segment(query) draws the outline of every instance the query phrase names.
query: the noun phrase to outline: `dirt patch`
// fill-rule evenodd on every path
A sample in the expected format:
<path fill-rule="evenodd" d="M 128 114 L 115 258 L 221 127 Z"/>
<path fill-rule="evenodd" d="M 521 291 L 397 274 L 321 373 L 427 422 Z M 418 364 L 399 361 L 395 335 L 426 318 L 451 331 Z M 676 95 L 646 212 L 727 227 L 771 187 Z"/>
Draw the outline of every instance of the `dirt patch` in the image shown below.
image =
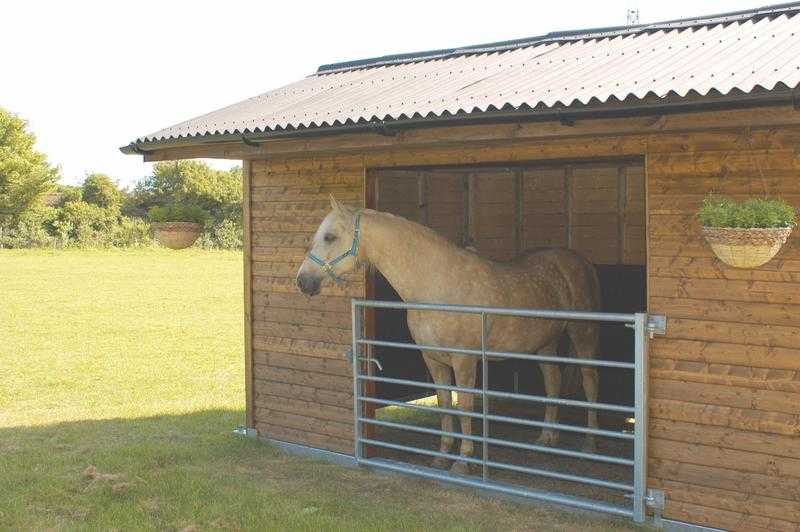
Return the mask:
<path fill-rule="evenodd" d="M 113 494 L 121 495 L 128 492 L 134 483 L 127 480 L 126 475 L 119 473 L 104 473 L 99 470 L 93 465 L 89 465 L 82 473 L 83 478 L 89 480 L 88 489 L 96 488 L 100 486 L 109 487 Z"/>

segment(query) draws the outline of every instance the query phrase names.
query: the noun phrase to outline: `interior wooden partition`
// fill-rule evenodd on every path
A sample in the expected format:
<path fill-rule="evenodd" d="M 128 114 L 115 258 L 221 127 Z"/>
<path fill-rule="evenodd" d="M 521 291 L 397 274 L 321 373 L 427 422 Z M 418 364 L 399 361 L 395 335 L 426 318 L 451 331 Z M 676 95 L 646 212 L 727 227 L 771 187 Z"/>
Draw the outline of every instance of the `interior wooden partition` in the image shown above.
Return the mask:
<path fill-rule="evenodd" d="M 536 161 L 641 157 L 645 162 L 648 311 L 668 315 L 667 334 L 650 342 L 650 389 L 649 486 L 666 490 L 666 517 L 735 530 L 797 530 L 800 525 L 800 242 L 797 230 L 777 258 L 759 269 L 731 269 L 718 262 L 701 238 L 695 212 L 707 192 L 720 192 L 739 198 L 768 192 L 800 206 L 800 113 L 792 107 L 782 107 L 612 119 L 583 120 L 571 125 L 546 122 L 408 130 L 395 136 L 355 135 L 274 141 L 257 148 L 239 144 L 185 148 L 150 153 L 149 160 L 198 156 L 239 157 L 248 160 L 246 272 L 250 271 L 252 352 L 247 354 L 253 370 L 248 374 L 249 417 L 260 436 L 351 454 L 353 422 L 351 368 L 345 355 L 350 339 L 350 298 L 367 294 L 364 274 L 350 274 L 346 286 L 325 285 L 321 295 L 310 299 L 298 294 L 293 281 L 310 236 L 328 210 L 329 193 L 354 206 L 365 205 L 365 175 L 370 168 Z"/>

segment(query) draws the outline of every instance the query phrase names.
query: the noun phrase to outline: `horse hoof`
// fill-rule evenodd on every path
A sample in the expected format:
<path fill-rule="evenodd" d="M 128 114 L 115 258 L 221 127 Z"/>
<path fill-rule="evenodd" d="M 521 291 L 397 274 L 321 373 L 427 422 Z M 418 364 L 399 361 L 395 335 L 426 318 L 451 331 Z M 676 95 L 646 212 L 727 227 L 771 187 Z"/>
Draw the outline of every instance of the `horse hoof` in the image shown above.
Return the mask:
<path fill-rule="evenodd" d="M 451 473 L 461 475 L 469 475 L 469 464 L 465 462 L 461 461 L 455 461 L 451 467 L 450 470 Z"/>
<path fill-rule="evenodd" d="M 558 435 L 554 431 L 550 431 L 544 430 L 536 441 L 537 445 L 550 446 L 555 446 L 558 441 Z"/>
<path fill-rule="evenodd" d="M 431 466 L 436 469 L 447 469 L 447 468 L 449 464 L 449 460 L 443 457 L 437 457 L 432 461 Z"/>

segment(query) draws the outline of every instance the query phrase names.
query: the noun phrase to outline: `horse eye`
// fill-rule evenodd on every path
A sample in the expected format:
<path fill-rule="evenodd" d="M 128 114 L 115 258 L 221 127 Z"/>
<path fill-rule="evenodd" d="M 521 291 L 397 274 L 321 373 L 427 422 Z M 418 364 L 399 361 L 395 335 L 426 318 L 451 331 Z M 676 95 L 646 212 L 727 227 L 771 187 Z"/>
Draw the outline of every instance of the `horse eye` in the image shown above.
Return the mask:
<path fill-rule="evenodd" d="M 330 233 L 326 233 L 324 237 L 324 241 L 327 243 L 331 243 L 335 241 L 337 238 L 336 236 Z"/>

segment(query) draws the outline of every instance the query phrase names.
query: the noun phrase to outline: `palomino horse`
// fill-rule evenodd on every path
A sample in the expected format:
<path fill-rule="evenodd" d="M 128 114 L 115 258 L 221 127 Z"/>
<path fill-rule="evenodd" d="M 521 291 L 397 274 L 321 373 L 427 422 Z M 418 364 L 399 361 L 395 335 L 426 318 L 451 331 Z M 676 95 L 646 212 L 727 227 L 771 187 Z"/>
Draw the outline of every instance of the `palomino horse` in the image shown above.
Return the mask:
<path fill-rule="evenodd" d="M 574 252 L 566 250 L 548 250 L 527 255 L 510 264 L 502 264 L 483 259 L 473 252 L 456 246 L 430 229 L 400 217 L 371 210 L 351 210 L 331 197 L 332 209 L 318 228 L 296 278 L 299 289 L 309 296 L 318 294 L 323 280 L 328 276 L 336 281 L 362 264 L 370 264 L 382 273 L 404 301 L 522 308 L 597 311 L 600 303 L 599 282 L 593 266 Z M 527 352 L 555 355 L 559 339 L 566 331 L 576 356 L 586 358 L 595 356 L 599 340 L 599 329 L 596 323 L 497 316 L 486 316 L 486 347 L 494 351 Z M 425 311 L 408 311 L 407 318 L 409 329 L 416 343 L 423 345 L 454 346 L 479 349 L 482 342 L 479 315 Z M 451 372 L 458 387 L 474 387 L 479 357 L 423 350 L 422 354 L 435 384 L 452 385 Z M 558 365 L 542 363 L 547 397 L 556 397 L 560 394 L 561 374 Z M 581 367 L 582 383 L 588 401 L 597 402 L 598 376 L 595 367 Z M 545 428 L 536 442 L 545 445 L 555 445 L 558 435 L 554 429 Z M 473 394 L 460 393 L 458 408 L 467 411 L 473 410 Z M 451 408 L 451 392 L 440 389 L 437 393 L 439 407 Z M 461 438 L 460 456 L 473 456 L 473 441 Z M 544 421 L 554 423 L 557 418 L 557 405 L 547 404 Z M 442 431 L 454 432 L 453 416 L 442 414 Z M 462 434 L 471 434 L 471 416 L 460 416 Z M 468 463 L 456 459 L 452 466 L 454 473 L 468 473 Z M 440 451 L 449 454 L 455 439 L 443 435 Z M 588 409 L 588 427 L 598 427 L 596 410 Z M 591 451 L 595 445 L 593 435 L 587 434 L 584 449 Z M 437 457 L 434 467 L 446 467 L 447 461 Z"/>

